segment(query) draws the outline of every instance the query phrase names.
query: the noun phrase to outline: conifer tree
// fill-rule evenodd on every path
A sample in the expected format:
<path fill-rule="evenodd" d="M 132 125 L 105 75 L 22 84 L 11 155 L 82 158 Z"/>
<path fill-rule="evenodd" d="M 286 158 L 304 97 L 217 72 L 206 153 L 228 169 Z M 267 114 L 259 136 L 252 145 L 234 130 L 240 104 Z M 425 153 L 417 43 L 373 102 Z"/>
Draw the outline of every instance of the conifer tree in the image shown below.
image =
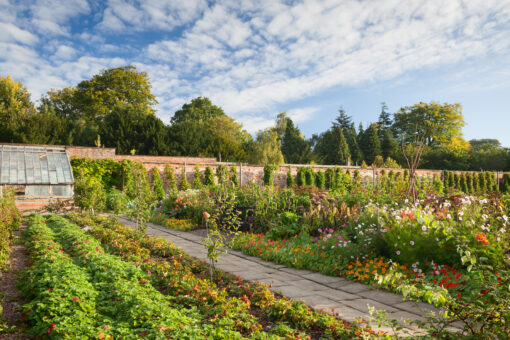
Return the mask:
<path fill-rule="evenodd" d="M 165 196 L 165 192 L 163 186 L 163 182 L 162 182 L 159 170 L 157 167 L 154 167 L 152 171 L 152 188 L 154 193 L 157 200 L 162 200 Z"/>
<path fill-rule="evenodd" d="M 392 130 L 388 130 L 384 132 L 384 137 L 383 135 L 381 146 L 382 154 L 384 158 L 390 157 L 394 158 L 397 153 L 398 149 L 398 144 L 394 138 L 393 137 L 393 133 L 390 131 Z"/>
<path fill-rule="evenodd" d="M 360 146 L 363 152 L 365 161 L 369 164 L 373 163 L 376 156 L 382 154 L 380 142 L 375 124 L 371 124 L 363 134 L 362 137 L 362 142 Z"/>
<path fill-rule="evenodd" d="M 199 189 L 201 188 L 203 184 L 202 183 L 200 169 L 198 165 L 195 166 L 194 179 L 194 187 L 195 189 Z"/>
<path fill-rule="evenodd" d="M 212 168 L 209 166 L 207 166 L 204 173 L 204 185 L 209 186 L 211 186 L 215 184 L 214 178 L 214 174 Z"/>
<path fill-rule="evenodd" d="M 363 159 L 363 154 L 360 147 L 358 142 L 358 138 L 356 130 L 353 123 L 350 128 L 351 129 L 345 130 L 344 134 L 347 140 L 351 157 L 352 162 L 357 165 L 361 163 Z"/>
<path fill-rule="evenodd" d="M 286 180 L 286 184 L 289 188 L 293 186 L 294 186 L 294 179 L 291 172 L 291 167 L 289 166 L 288 168 Z"/>
<path fill-rule="evenodd" d="M 342 133 L 342 129 L 338 128 L 336 128 L 337 132 L 336 131 L 338 138 L 338 158 L 339 164 L 343 164 L 346 165 L 350 157 L 350 153 L 348 144 L 343 132 Z"/>
<path fill-rule="evenodd" d="M 296 177 L 297 177 L 296 181 L 298 186 L 302 186 L 306 185 L 306 180 L 305 169 L 304 167 L 300 167 L 297 169 L 297 173 Z"/>
<path fill-rule="evenodd" d="M 182 166 L 182 175 L 180 183 L 180 189 L 181 191 L 185 191 L 192 188 L 190 184 L 187 180 L 186 175 L 186 171 L 185 166 Z"/>
<path fill-rule="evenodd" d="M 325 173 L 319 170 L 315 174 L 315 185 L 320 189 L 324 189 L 325 183 Z"/>
<path fill-rule="evenodd" d="M 178 190 L 177 186 L 177 182 L 175 176 L 174 169 L 168 164 L 166 164 L 164 170 L 164 174 L 168 183 L 169 191 L 171 192 L 175 192 Z"/>
<path fill-rule="evenodd" d="M 326 189 L 331 189 L 334 183 L 335 173 L 336 172 L 332 169 L 334 168 L 328 168 L 325 173 L 325 185 Z"/>

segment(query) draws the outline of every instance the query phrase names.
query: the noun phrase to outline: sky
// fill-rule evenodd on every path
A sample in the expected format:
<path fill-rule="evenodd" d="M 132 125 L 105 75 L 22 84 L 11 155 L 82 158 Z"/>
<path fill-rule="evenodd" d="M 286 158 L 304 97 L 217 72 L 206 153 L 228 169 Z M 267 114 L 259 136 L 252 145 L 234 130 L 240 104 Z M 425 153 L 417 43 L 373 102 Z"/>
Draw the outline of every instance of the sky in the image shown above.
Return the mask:
<path fill-rule="evenodd" d="M 197 96 L 206 96 L 237 120 L 252 134 L 273 124 L 277 114 L 286 111 L 307 137 L 328 130 L 341 107 L 358 123 L 366 124 L 377 120 L 383 101 L 393 113 L 405 106 L 432 101 L 462 104 L 466 125 L 463 130 L 466 139 L 496 138 L 510 148 L 510 110 L 507 101 L 510 94 L 510 0 L 378 0 L 368 1 L 338 0 L 334 1 L 246 0 L 207 1 L 203 0 L 148 0 L 144 1 L 112 0 L 100 1 L 68 0 L 20 1 L 0 0 L 0 74 L 23 82 L 36 102 L 49 90 L 75 85 L 107 68 L 132 65 L 148 74 L 158 101 L 157 114 L 166 124 L 177 109 Z"/>

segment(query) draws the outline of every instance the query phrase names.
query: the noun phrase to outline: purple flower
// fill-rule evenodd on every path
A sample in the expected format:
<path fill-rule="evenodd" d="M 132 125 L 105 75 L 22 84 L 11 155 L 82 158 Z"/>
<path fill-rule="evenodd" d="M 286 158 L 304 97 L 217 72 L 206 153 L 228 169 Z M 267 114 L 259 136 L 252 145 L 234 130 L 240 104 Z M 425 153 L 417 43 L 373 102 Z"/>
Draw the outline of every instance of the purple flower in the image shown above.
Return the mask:
<path fill-rule="evenodd" d="M 414 246 L 414 241 L 410 241 L 410 245 L 413 246 Z"/>
<path fill-rule="evenodd" d="M 320 228 L 317 230 L 321 233 L 322 233 L 322 229 Z"/>
<path fill-rule="evenodd" d="M 329 231 L 329 233 L 333 233 L 334 231 L 334 230 L 330 228 Z"/>
<path fill-rule="evenodd" d="M 342 238 L 341 234 L 340 236 L 339 234 L 337 237 L 338 240 L 341 240 Z"/>
<path fill-rule="evenodd" d="M 315 237 L 314 240 L 317 241 L 318 241 L 318 237 Z"/>
<path fill-rule="evenodd" d="M 398 255 L 400 255 L 401 251 L 400 253 L 400 250 L 397 250 L 396 253 Z"/>

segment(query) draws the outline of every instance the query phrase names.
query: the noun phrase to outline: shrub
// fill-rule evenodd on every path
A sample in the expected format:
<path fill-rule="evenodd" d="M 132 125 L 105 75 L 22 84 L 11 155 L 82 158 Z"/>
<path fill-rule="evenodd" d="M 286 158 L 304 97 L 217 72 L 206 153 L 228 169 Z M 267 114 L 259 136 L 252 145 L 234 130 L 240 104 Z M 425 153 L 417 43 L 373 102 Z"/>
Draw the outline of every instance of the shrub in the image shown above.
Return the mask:
<path fill-rule="evenodd" d="M 164 174 L 167 180 L 169 189 L 170 192 L 174 192 L 178 191 L 177 184 L 173 167 L 167 164 L 164 169 Z"/>
<path fill-rule="evenodd" d="M 319 171 L 315 173 L 315 182 L 316 186 L 320 189 L 324 189 L 325 185 L 325 173 L 321 171 Z"/>
<path fill-rule="evenodd" d="M 105 208 L 106 202 L 106 196 L 105 191 L 100 181 L 96 178 L 87 177 L 81 170 L 78 175 L 75 179 L 74 192 L 74 203 L 82 210 L 89 210 L 93 215 L 95 211 L 101 211 Z"/>
<path fill-rule="evenodd" d="M 297 173 L 296 177 L 297 177 L 296 181 L 298 186 L 302 186 L 306 185 L 306 181 L 305 168 L 301 167 L 297 168 Z"/>
<path fill-rule="evenodd" d="M 3 198 L 0 198 L 0 270 L 2 270 L 6 267 L 10 252 L 10 241 L 13 236 L 12 232 L 18 228 L 21 222 L 21 216 L 15 205 L 14 196 L 14 190 L 3 189 Z"/>
<path fill-rule="evenodd" d="M 209 166 L 207 166 L 204 173 L 204 185 L 209 186 L 211 186 L 215 184 L 214 178 L 214 174 L 212 168 Z"/>
<path fill-rule="evenodd" d="M 106 199 L 106 207 L 108 210 L 113 212 L 117 214 L 122 212 L 125 208 L 126 202 L 127 204 L 127 199 L 125 195 L 122 191 L 112 188 L 107 192 Z"/>
<path fill-rule="evenodd" d="M 190 184 L 187 180 L 186 175 L 186 171 L 185 166 L 182 166 L 182 175 L 180 183 L 180 189 L 181 191 L 185 191 L 192 188 Z"/>
<path fill-rule="evenodd" d="M 444 187 L 443 183 L 440 179 L 438 175 L 434 175 L 433 183 L 434 189 L 438 196 L 439 195 L 443 195 L 444 191 Z"/>
<path fill-rule="evenodd" d="M 276 169 L 277 168 L 273 165 L 265 165 L 264 168 L 264 176 L 263 180 L 264 186 L 272 186 L 273 184 L 274 176 L 274 172 Z"/>
<path fill-rule="evenodd" d="M 502 191 L 502 192 L 506 193 L 510 193 L 510 173 L 507 172 L 503 174 Z"/>
<path fill-rule="evenodd" d="M 312 186 L 315 184 L 315 178 L 314 173 L 312 168 L 308 167 L 306 167 L 305 169 L 304 167 L 305 175 L 305 185 Z"/>
<path fill-rule="evenodd" d="M 233 164 L 230 169 L 230 181 L 233 186 L 238 186 L 239 184 L 239 182 L 236 168 L 235 164 Z"/>
<path fill-rule="evenodd" d="M 224 183 L 227 177 L 227 172 L 228 170 L 226 165 L 222 164 L 221 164 L 217 166 L 216 171 L 216 175 L 218 179 L 218 184 L 220 184 L 220 185 Z"/>
<path fill-rule="evenodd" d="M 332 168 L 328 168 L 325 173 L 325 185 L 326 189 L 330 189 L 333 187 L 335 179 L 335 170 Z"/>
<path fill-rule="evenodd" d="M 198 165 L 195 166 L 194 177 L 194 187 L 195 189 L 199 189 L 201 188 L 203 184 L 202 183 L 200 169 Z"/>
<path fill-rule="evenodd" d="M 152 170 L 152 189 L 154 193 L 157 200 L 161 200 L 165 197 L 165 193 L 159 170 L 156 166 Z"/>
<path fill-rule="evenodd" d="M 287 187 L 291 188 L 294 184 L 294 179 L 291 172 L 291 167 L 289 166 L 288 168 L 286 182 Z"/>

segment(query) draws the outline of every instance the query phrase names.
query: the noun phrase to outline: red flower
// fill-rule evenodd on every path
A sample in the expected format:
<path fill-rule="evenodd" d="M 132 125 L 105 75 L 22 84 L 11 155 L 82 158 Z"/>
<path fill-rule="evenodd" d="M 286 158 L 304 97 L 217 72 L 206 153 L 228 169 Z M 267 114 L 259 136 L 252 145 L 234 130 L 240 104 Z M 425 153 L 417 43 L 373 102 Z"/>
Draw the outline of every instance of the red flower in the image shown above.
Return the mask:
<path fill-rule="evenodd" d="M 459 298 L 463 295 L 460 293 L 458 293 L 457 296 Z"/>
<path fill-rule="evenodd" d="M 53 322 L 50 327 L 48 329 L 48 334 L 52 332 L 55 328 L 55 324 Z"/>
<path fill-rule="evenodd" d="M 475 235 L 475 237 L 478 241 L 484 245 L 488 245 L 490 243 L 487 239 L 485 234 L 483 233 L 479 233 Z"/>
<path fill-rule="evenodd" d="M 72 299 L 75 301 L 77 301 L 80 300 L 76 297 Z"/>

